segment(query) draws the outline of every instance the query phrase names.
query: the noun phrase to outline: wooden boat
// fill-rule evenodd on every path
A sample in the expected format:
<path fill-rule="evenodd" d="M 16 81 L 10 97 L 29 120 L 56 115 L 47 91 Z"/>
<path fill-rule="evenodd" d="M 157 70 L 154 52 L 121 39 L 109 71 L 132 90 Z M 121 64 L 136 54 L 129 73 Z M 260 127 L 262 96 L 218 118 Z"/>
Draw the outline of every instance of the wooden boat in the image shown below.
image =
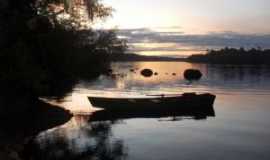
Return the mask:
<path fill-rule="evenodd" d="M 88 97 L 89 100 L 93 106 L 101 108 L 108 110 L 145 110 L 143 111 L 150 110 L 176 110 L 181 109 L 186 107 L 190 108 L 194 108 L 198 109 L 213 106 L 216 96 L 208 93 L 203 94 L 189 93 L 183 93 L 185 94 L 177 95 L 152 95 L 148 97 L 134 98 L 119 98 L 97 97 Z"/>

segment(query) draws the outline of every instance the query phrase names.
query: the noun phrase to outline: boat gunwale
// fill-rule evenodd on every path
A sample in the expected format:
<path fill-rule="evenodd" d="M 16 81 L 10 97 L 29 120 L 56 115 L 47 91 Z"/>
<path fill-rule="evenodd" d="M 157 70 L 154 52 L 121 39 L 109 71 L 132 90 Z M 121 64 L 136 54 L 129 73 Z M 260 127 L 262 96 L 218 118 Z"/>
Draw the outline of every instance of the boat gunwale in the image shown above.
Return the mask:
<path fill-rule="evenodd" d="M 145 97 L 101 97 L 87 96 L 88 99 L 98 99 L 111 100 L 109 99 L 114 100 L 137 100 L 135 99 L 142 100 L 146 100 L 161 99 L 163 100 L 167 98 L 182 98 L 186 96 L 185 94 L 189 95 L 189 94 L 196 97 L 207 96 L 214 96 L 215 98 L 215 95 L 207 93 L 198 94 L 194 93 L 186 93 L 182 94 L 170 94 L 172 95 L 168 94 L 154 95 L 145 95 Z"/>
<path fill-rule="evenodd" d="M 142 100 L 157 99 L 172 98 L 179 98 L 184 96 L 182 95 L 178 95 L 180 96 L 163 96 L 151 97 L 153 96 L 149 97 L 120 97 L 122 98 L 116 97 L 98 97 L 88 96 L 89 99 L 93 98 L 94 99 L 105 99 L 110 100 L 108 99 L 117 100 L 124 100 L 135 99 Z"/>

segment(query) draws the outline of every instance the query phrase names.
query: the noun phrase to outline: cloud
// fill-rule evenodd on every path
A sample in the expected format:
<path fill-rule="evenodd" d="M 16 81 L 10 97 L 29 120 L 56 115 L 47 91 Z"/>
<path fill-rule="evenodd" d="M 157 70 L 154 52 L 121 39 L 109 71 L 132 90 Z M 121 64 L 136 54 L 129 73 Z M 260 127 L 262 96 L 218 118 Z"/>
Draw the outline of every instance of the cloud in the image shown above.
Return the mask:
<path fill-rule="evenodd" d="M 190 35 L 180 31 L 155 31 L 148 28 L 139 28 L 137 29 L 122 29 L 118 31 L 119 35 L 127 38 L 128 42 L 132 45 L 132 44 L 145 43 L 155 43 L 159 44 L 166 43 L 170 43 L 175 44 L 175 47 L 171 46 L 159 47 L 144 47 L 140 46 L 136 48 L 136 46 L 132 48 L 136 51 L 144 51 L 142 50 L 151 51 L 155 51 L 159 50 L 160 51 L 164 50 L 171 51 L 183 50 L 188 49 L 184 46 L 193 46 L 192 50 L 193 49 L 198 50 L 213 49 L 226 47 L 233 47 L 237 48 L 242 47 L 248 48 L 257 47 L 266 48 L 270 48 L 270 35 L 242 34 L 234 32 L 227 31 L 218 33 L 214 32 L 206 34 L 200 35 Z"/>

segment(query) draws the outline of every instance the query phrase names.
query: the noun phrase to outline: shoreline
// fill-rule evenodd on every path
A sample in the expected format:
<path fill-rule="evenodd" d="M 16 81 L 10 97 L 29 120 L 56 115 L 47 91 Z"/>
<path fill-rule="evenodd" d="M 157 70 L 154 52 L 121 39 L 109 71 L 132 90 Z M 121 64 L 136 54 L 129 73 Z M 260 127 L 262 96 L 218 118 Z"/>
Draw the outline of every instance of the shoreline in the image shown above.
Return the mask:
<path fill-rule="evenodd" d="M 12 111 L 5 113 L 0 114 L 0 126 L 1 124 L 0 133 L 0 159 L 12 160 L 16 159 L 21 160 L 25 159 L 25 152 L 27 149 L 27 144 L 33 140 L 33 138 L 42 132 L 47 130 L 64 124 L 68 122 L 73 116 L 69 111 L 57 106 L 49 104 L 39 100 L 36 101 L 23 103 L 18 104 L 12 105 L 12 101 L 8 106 L 14 108 L 11 110 L 16 110 L 16 106 L 17 107 L 31 106 L 26 109 L 18 111 Z"/>
<path fill-rule="evenodd" d="M 177 62 L 198 63 L 208 64 L 219 65 L 256 65 L 254 66 L 270 65 L 269 61 L 252 61 L 252 59 L 246 60 L 248 55 L 237 55 L 238 60 L 234 55 L 228 55 L 231 57 L 225 57 L 225 59 L 223 54 L 218 54 L 221 56 L 213 59 L 211 54 L 205 54 L 191 55 L 187 57 L 183 58 L 166 57 L 160 56 L 147 56 L 135 54 L 129 54 L 131 53 L 128 54 L 119 54 L 111 55 L 110 58 L 111 62 Z M 264 59 L 267 59 L 270 54 L 265 54 L 266 58 Z M 260 54 L 257 56 L 261 58 L 259 59 L 263 59 Z"/>
<path fill-rule="evenodd" d="M 175 62 L 180 61 L 185 61 L 188 59 L 186 58 L 177 58 L 171 57 L 155 56 L 147 56 L 130 53 L 128 54 L 115 54 L 111 56 L 110 55 L 110 60 L 113 62 L 133 62 L 150 61 L 166 61 L 164 62 L 169 61 L 167 62 L 172 61 L 170 62 L 177 61 Z"/>

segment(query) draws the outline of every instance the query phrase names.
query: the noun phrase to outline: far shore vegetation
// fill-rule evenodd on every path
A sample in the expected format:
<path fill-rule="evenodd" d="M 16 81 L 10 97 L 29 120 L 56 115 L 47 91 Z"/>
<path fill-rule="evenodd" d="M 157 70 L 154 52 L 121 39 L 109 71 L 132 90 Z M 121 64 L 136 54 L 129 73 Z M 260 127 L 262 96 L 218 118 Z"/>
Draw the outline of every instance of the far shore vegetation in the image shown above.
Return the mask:
<path fill-rule="evenodd" d="M 123 62 L 127 61 L 125 62 L 140 61 L 162 61 L 166 62 L 171 61 L 183 61 L 186 59 L 184 58 L 177 58 L 165 56 L 151 56 L 141 55 L 133 53 L 120 53 L 118 54 L 114 54 L 109 56 L 110 60 L 110 61 L 115 62 Z"/>
<path fill-rule="evenodd" d="M 201 54 L 189 56 L 186 60 L 186 61 L 191 62 L 205 63 L 214 64 L 232 64 L 243 65 L 247 64 L 254 65 L 270 65 L 270 60 L 269 62 L 270 56 L 270 49 L 264 49 L 264 50 L 260 48 L 254 49 L 256 48 L 249 49 L 239 48 L 239 49 L 227 47 L 219 50 L 210 50 L 205 54 Z"/>
<path fill-rule="evenodd" d="M 264 49 L 264 50 L 259 48 L 255 49 L 255 48 L 250 49 L 238 48 L 240 49 L 234 48 L 230 48 L 226 47 L 219 50 L 210 50 L 205 54 L 196 54 L 189 56 L 185 58 L 167 57 L 165 56 L 149 56 L 134 54 L 135 53 L 115 54 L 111 56 L 110 57 L 111 61 L 163 61 L 167 62 L 172 61 L 178 61 L 189 62 L 198 63 L 219 64 L 229 64 L 242 65 L 246 64 L 255 65 L 269 65 L 270 63 L 269 58 L 270 60 L 270 49 Z"/>

